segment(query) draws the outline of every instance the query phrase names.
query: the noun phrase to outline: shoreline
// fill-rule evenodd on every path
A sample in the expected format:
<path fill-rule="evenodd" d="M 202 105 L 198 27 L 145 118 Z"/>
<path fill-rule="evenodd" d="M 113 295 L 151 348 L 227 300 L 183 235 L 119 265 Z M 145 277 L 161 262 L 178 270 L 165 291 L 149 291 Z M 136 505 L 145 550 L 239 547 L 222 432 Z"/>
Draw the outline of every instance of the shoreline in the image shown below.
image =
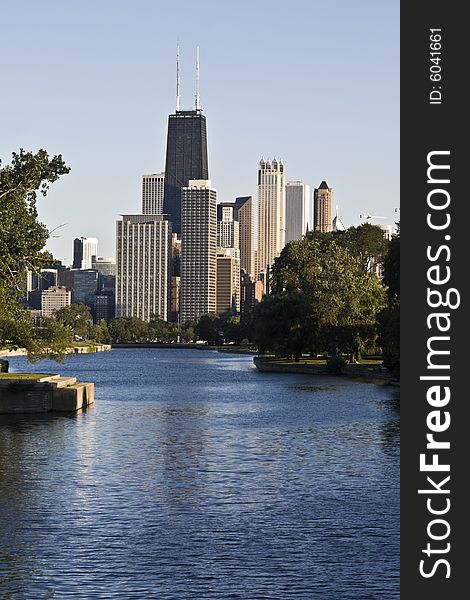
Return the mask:
<path fill-rule="evenodd" d="M 327 365 L 315 365 L 300 361 L 297 363 L 275 362 L 275 359 L 269 357 L 255 356 L 253 359 L 254 366 L 261 372 L 282 373 L 317 375 L 335 377 L 344 377 L 352 379 L 357 379 L 374 383 L 388 384 L 394 386 L 399 386 L 400 382 L 392 377 L 382 366 L 375 366 L 356 364 L 349 364 L 342 367 L 340 373 L 332 373 L 329 369 Z"/>

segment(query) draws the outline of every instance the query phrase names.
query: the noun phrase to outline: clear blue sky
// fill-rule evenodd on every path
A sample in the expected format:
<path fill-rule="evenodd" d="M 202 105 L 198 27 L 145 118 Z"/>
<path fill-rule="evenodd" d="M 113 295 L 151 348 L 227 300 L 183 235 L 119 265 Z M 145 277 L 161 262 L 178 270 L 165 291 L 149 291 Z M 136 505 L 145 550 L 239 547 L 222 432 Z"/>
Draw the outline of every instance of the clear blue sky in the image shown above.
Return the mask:
<path fill-rule="evenodd" d="M 399 0 L 300 0 L 259 2 L 211 0 L 167 2 L 144 0 L 23 0 L 19 2 L 0 0 L 2 31 L 0 39 L 2 83 L 0 98 L 0 159 L 9 163 L 12 150 L 45 148 L 50 154 L 61 153 L 73 171 L 51 187 L 50 195 L 39 203 L 40 217 L 50 229 L 65 222 L 60 238 L 50 240 L 49 247 L 57 258 L 71 262 L 73 237 L 98 236 L 100 255 L 114 256 L 115 221 L 121 213 L 140 212 L 140 174 L 164 170 L 167 116 L 174 110 L 176 40 L 181 46 L 182 108 L 193 106 L 195 47 L 201 46 L 201 104 L 207 118 L 210 176 L 220 201 L 228 201 L 239 195 L 256 195 L 257 165 L 260 156 L 283 158 L 288 179 L 301 179 L 315 188 L 324 178 L 334 190 L 334 200 L 346 225 L 358 224 L 364 211 L 389 218 L 385 222 L 394 223 L 399 196 Z"/>

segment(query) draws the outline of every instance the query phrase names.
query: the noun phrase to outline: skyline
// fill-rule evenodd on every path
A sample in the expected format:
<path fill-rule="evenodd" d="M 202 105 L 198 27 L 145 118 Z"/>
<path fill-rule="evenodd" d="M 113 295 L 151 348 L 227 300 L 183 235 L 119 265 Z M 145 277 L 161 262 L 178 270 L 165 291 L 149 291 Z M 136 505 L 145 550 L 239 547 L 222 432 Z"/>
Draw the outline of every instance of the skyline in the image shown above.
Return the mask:
<path fill-rule="evenodd" d="M 48 198 L 38 200 L 39 217 L 51 229 L 68 222 L 47 245 L 58 259 L 71 263 L 73 238 L 83 236 L 98 237 L 100 256 L 115 256 L 114 224 L 119 215 L 141 210 L 141 176 L 164 170 L 167 118 L 174 111 L 176 82 L 175 69 L 176 46 L 179 41 L 181 61 L 181 109 L 194 107 L 196 45 L 201 47 L 201 104 L 208 121 L 210 174 L 220 202 L 233 202 L 236 196 L 256 196 L 257 165 L 261 156 L 277 156 L 286 164 L 286 181 L 299 179 L 314 188 L 325 178 L 334 190 L 341 218 L 348 225 L 360 224 L 359 214 L 368 212 L 387 217 L 383 222 L 392 224 L 397 218 L 399 172 L 398 137 L 398 7 L 396 2 L 358 2 L 352 6 L 343 1 L 327 8 L 319 3 L 293 2 L 286 11 L 281 2 L 271 3 L 269 12 L 241 1 L 235 15 L 228 7 L 205 1 L 196 14 L 183 10 L 192 4 L 182 1 L 177 9 L 150 2 L 138 2 L 129 7 L 121 2 L 84 3 L 66 8 L 50 0 L 38 5 L 26 1 L 29 11 L 4 3 L 5 34 L 0 42 L 5 53 L 14 46 L 13 58 L 5 65 L 5 92 L 0 102 L 3 116 L 0 157 L 7 164 L 13 151 L 45 148 L 50 154 L 61 153 L 72 171 L 52 186 Z M 22 45 L 14 43 L 21 31 Z"/>

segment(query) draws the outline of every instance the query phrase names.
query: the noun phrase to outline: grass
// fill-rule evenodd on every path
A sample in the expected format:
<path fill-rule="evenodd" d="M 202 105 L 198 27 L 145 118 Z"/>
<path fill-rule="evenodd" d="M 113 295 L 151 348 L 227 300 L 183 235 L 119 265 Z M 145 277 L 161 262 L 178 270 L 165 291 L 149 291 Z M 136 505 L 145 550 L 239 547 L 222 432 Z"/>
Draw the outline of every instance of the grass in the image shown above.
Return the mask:
<path fill-rule="evenodd" d="M 8 381 L 10 380 L 19 381 L 17 380 L 24 381 L 36 381 L 41 379 L 45 377 L 49 377 L 54 374 L 40 373 L 0 373 L 0 381 L 4 380 Z"/>

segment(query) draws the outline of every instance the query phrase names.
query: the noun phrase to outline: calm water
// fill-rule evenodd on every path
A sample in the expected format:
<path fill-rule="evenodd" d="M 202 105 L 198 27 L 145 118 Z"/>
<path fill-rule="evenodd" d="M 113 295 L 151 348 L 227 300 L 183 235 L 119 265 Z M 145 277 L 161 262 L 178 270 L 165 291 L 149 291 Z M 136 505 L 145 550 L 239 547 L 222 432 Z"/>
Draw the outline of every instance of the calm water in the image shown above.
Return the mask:
<path fill-rule="evenodd" d="M 1 598 L 98 598 L 195 600 L 260 599 L 390 600 L 399 598 L 399 428 L 396 392 L 393 388 L 332 378 L 260 373 L 252 368 L 252 357 L 199 350 L 121 350 L 69 358 L 65 364 L 39 362 L 32 370 L 74 375 L 83 381 L 95 381 L 96 407 L 76 416 L 9 417 L 0 415 L 0 594 Z M 25 358 L 10 359 L 11 371 L 31 370 Z"/>

